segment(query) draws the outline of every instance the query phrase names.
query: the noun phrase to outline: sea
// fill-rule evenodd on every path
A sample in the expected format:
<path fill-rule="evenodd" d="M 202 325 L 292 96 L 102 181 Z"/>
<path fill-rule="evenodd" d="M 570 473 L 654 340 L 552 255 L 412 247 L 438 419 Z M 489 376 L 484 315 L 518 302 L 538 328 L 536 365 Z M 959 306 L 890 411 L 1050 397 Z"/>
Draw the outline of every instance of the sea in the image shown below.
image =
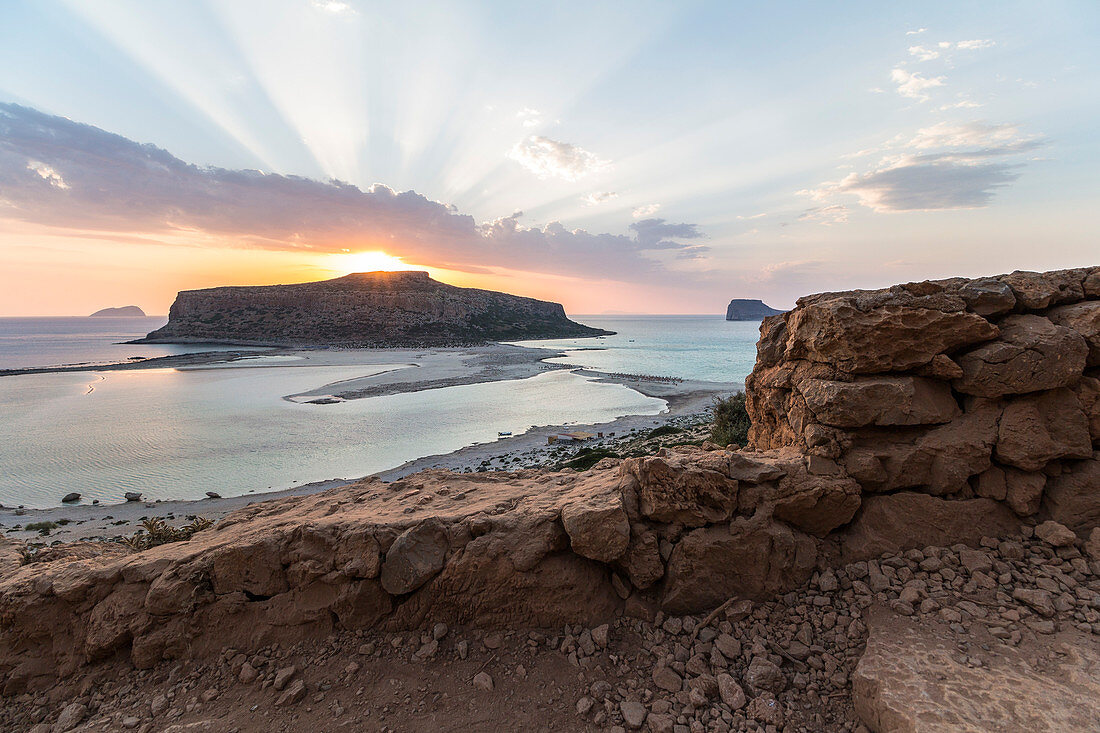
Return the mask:
<path fill-rule="evenodd" d="M 606 383 L 567 369 L 545 372 L 529 378 L 450 387 L 322 405 L 292 403 L 283 397 L 392 368 L 376 365 L 298 367 L 264 357 L 248 368 L 96 371 L 93 366 L 130 359 L 211 350 L 208 346 L 124 344 L 164 324 L 165 318 L 0 318 L 0 369 L 64 365 L 89 365 L 88 371 L 0 376 L 0 505 L 39 508 L 57 506 L 65 493 L 79 492 L 84 502 L 118 503 L 126 491 L 140 491 L 147 500 L 199 499 L 209 490 L 227 496 L 281 489 L 331 478 L 353 478 L 392 468 L 407 461 L 497 439 L 498 432 L 522 433 L 535 426 L 606 422 L 627 415 L 658 415 L 668 404 L 619 384 Z M 597 339 L 521 342 L 525 345 L 562 349 L 566 356 L 550 360 L 603 371 L 741 383 L 753 366 L 758 323 L 727 322 L 720 316 L 574 316 L 576 320 L 617 333 Z"/>

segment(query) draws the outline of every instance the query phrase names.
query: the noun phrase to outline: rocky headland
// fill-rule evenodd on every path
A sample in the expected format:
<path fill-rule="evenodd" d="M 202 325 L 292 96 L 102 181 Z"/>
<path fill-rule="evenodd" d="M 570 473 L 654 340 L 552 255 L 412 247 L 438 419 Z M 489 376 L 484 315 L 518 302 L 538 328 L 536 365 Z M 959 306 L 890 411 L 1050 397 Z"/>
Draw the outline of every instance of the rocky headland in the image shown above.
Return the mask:
<path fill-rule="evenodd" d="M 768 317 L 782 314 L 782 311 L 769 307 L 760 300 L 754 299 L 732 299 L 727 307 L 726 316 L 726 321 L 758 321 Z"/>
<path fill-rule="evenodd" d="M 19 541 L 5 540 L 0 555 L 0 722 L 11 728 L 189 730 L 302 730 L 333 721 L 371 729 L 439 728 L 700 731 L 759 730 L 822 731 L 1096 730 L 1100 673 L 1100 268 L 914 283 L 883 290 L 815 295 L 762 324 L 757 364 L 747 384 L 751 445 L 666 448 L 655 455 L 602 461 L 588 471 L 421 472 L 387 484 L 375 478 L 315 495 L 263 502 L 237 511 L 190 539 L 138 552 L 114 543 L 75 543 L 32 553 Z"/>
<path fill-rule="evenodd" d="M 225 343 L 245 345 L 334 346 L 346 347 L 445 346 L 480 344 L 492 341 L 595 336 L 609 333 L 569 320 L 560 304 L 485 290 L 456 287 L 432 280 L 425 271 L 357 273 L 326 281 L 286 285 L 221 287 L 180 292 L 170 310 L 168 324 L 134 343 Z"/>
<path fill-rule="evenodd" d="M 132 305 L 127 306 L 104 308 L 93 313 L 88 317 L 146 317 L 146 315 L 140 307 Z"/>

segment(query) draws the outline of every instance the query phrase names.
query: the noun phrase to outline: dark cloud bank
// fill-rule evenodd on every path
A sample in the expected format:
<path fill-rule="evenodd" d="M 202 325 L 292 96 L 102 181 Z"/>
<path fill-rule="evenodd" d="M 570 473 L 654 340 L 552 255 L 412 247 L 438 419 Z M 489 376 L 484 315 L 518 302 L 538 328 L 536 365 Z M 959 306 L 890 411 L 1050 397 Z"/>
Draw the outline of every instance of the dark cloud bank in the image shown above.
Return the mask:
<path fill-rule="evenodd" d="M 663 265 L 645 254 L 667 249 L 678 259 L 697 258 L 707 247 L 678 241 L 703 237 L 694 224 L 672 224 L 658 218 L 631 223 L 631 236 L 570 230 L 555 221 L 538 230 L 519 224 L 520 212 L 484 224 L 413 191 L 399 192 L 378 184 L 365 191 L 350 184 L 251 171 L 201 167 L 189 164 L 152 145 L 137 143 L 101 129 L 13 104 L 0 104 L 0 216 L 54 226 L 122 233 L 194 230 L 241 239 L 264 249 L 339 252 L 346 248 L 383 249 L 412 261 L 476 272 L 488 265 L 554 274 L 626 280 L 663 280 Z"/>

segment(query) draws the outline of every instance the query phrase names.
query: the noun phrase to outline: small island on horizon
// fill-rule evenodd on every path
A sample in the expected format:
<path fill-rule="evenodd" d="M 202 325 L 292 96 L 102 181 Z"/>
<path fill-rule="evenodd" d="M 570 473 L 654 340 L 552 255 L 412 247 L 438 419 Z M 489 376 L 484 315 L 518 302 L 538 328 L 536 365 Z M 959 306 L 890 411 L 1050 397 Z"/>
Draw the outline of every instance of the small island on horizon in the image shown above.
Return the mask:
<path fill-rule="evenodd" d="M 758 299 L 732 299 L 727 308 L 726 321 L 750 321 L 761 320 L 766 317 L 777 315 L 786 312 L 768 306 Z"/>
<path fill-rule="evenodd" d="M 133 305 L 105 308 L 92 313 L 89 317 L 146 317 L 147 315 L 140 307 Z"/>

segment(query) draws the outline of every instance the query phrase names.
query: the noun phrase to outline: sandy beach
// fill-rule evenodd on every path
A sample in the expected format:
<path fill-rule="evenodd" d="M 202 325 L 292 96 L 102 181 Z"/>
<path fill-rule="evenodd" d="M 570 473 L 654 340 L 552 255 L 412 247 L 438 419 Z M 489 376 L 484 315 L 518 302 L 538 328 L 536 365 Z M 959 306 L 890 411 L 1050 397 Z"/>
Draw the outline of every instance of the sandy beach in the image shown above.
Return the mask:
<path fill-rule="evenodd" d="M 168 357 L 94 368 L 94 372 L 172 367 L 181 370 L 238 369 L 261 367 L 299 368 L 368 365 L 393 367 L 380 373 L 324 384 L 282 398 L 296 402 L 316 402 L 321 410 L 326 403 L 502 380 L 524 379 L 546 371 L 569 369 L 597 381 L 620 383 L 643 394 L 667 401 L 668 410 L 658 415 L 629 415 L 604 423 L 537 426 L 517 435 L 467 446 L 450 453 L 425 456 L 374 474 L 387 482 L 432 467 L 454 471 L 507 470 L 552 465 L 565 452 L 586 448 L 614 448 L 624 440 L 665 424 L 684 425 L 697 421 L 716 396 L 740 389 L 741 384 L 731 383 L 652 379 L 580 369 L 564 364 L 549 364 L 542 360 L 563 355 L 560 351 L 499 344 L 474 347 L 426 349 L 334 349 L 312 350 L 278 349 L 257 353 L 216 352 Z M 362 479 L 358 476 L 346 476 L 308 483 L 286 489 L 198 500 L 139 501 L 61 506 L 43 509 L 0 508 L 0 530 L 10 536 L 46 543 L 87 539 L 109 539 L 132 535 L 146 518 L 160 517 L 180 524 L 197 515 L 216 520 L 243 506 L 268 499 L 313 494 Z M 548 437 L 569 430 L 605 435 L 568 448 L 548 445 Z M 54 523 L 47 536 L 23 527 L 44 523 Z"/>

